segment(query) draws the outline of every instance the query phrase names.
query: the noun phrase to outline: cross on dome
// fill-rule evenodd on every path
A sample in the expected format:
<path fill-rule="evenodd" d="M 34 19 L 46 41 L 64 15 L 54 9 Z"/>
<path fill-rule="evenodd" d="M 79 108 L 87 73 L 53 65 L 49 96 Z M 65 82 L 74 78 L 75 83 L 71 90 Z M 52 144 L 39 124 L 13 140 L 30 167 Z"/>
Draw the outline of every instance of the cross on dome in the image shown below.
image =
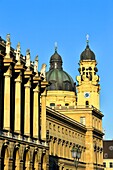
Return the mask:
<path fill-rule="evenodd" d="M 89 43 L 89 35 L 87 33 L 86 38 L 87 46 Z"/>
<path fill-rule="evenodd" d="M 57 52 L 57 48 L 58 48 L 57 42 L 55 42 L 55 52 Z"/>

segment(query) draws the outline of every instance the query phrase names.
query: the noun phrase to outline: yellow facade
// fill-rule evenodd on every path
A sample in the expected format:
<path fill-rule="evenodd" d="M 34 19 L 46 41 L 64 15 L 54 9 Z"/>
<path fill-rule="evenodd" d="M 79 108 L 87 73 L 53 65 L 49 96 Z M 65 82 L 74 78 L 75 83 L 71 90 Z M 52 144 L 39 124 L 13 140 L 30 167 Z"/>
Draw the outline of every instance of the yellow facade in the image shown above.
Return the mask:
<path fill-rule="evenodd" d="M 105 162 L 106 166 L 104 169 L 105 170 L 113 170 L 113 159 L 104 159 L 104 164 Z M 112 165 L 112 167 L 110 167 L 110 162 Z"/>
<path fill-rule="evenodd" d="M 97 64 L 95 60 L 90 62 L 88 61 L 80 61 L 80 70 L 84 67 L 86 71 L 80 71 L 80 74 L 77 78 L 78 83 L 77 88 L 77 93 L 67 90 L 47 90 L 47 86 L 49 86 L 49 82 L 46 81 L 45 66 L 47 65 L 42 65 L 42 68 L 40 72 L 37 70 L 38 66 L 38 60 L 37 56 L 33 65 L 30 60 L 30 51 L 26 50 L 26 56 L 21 55 L 20 46 L 19 42 L 15 51 L 11 46 L 10 35 L 7 35 L 6 41 L 0 38 L 0 111 L 0 166 L 1 170 L 35 170 L 74 170 L 75 168 L 74 162 L 71 153 L 73 146 L 79 147 L 81 151 L 81 157 L 78 166 L 78 170 L 92 170 L 96 169 L 103 170 L 103 144 L 102 119 L 103 115 L 99 109 L 99 90 L 100 92 L 99 78 L 95 73 L 95 68 Z M 91 71 L 87 73 L 87 68 L 91 67 Z M 88 75 L 91 75 L 92 79 L 88 79 Z M 85 96 L 86 91 L 90 96 Z"/>
<path fill-rule="evenodd" d="M 6 42 L 0 38 L 0 92 L 1 90 L 0 97 L 0 170 L 23 170 L 27 169 L 32 170 L 32 169 L 39 170 L 45 170 L 49 169 L 49 160 L 48 153 L 49 149 L 46 140 L 46 95 L 45 90 L 48 83 L 44 80 L 44 76 L 38 75 L 38 70 L 36 69 L 38 65 L 36 58 L 34 67 L 31 63 L 30 58 L 30 53 L 27 49 L 26 57 L 22 56 L 20 50 L 20 44 L 17 45 L 17 49 L 15 51 L 11 46 L 10 35 L 7 35 Z M 43 101 L 41 107 L 41 111 L 40 108 L 40 99 Z M 40 118 L 43 117 L 43 119 Z"/>
<path fill-rule="evenodd" d="M 77 137 L 75 134 L 77 134 L 77 127 L 74 129 L 76 130 L 72 132 L 74 134 L 73 138 L 71 141 L 74 145 L 80 145 L 81 148 L 84 148 L 83 154 L 84 159 L 81 158 L 80 162 L 82 162 L 83 166 L 78 165 L 78 169 L 92 170 L 97 169 L 103 169 L 103 138 L 102 123 L 102 119 L 103 115 L 99 109 L 100 109 L 100 104 L 99 102 L 100 98 L 99 92 L 100 94 L 99 76 L 95 73 L 97 72 L 97 68 L 96 67 L 97 63 L 95 59 L 85 59 L 79 61 L 79 71 L 80 75 L 77 76 L 78 85 L 76 86 L 77 92 L 75 93 L 71 91 L 61 90 L 48 90 L 47 93 L 47 106 L 57 111 L 63 115 L 67 116 L 67 120 L 69 118 L 74 121 L 79 123 L 79 125 L 83 125 L 84 130 L 85 130 L 83 134 L 81 134 L 81 130 L 79 129 Z M 65 164 L 65 160 L 62 160 L 63 166 L 64 164 L 64 169 L 70 169 L 68 170 L 74 169 L 74 165 L 70 167 L 71 161 Z M 70 143 L 70 138 L 66 138 L 67 136 L 65 132 L 64 134 L 60 135 L 60 138 L 61 142 L 65 138 L 67 139 L 67 143 Z M 56 120 L 53 125 L 57 127 L 57 133 L 58 131 L 58 119 L 56 123 Z M 58 52 L 56 57 L 56 54 L 52 55 L 53 59 L 54 57 L 58 58 L 59 56 Z M 59 164 L 61 164 L 59 157 L 63 157 L 60 155 L 58 156 Z M 88 45 L 87 44 L 86 50 L 90 50 Z M 70 125 L 69 123 L 68 126 L 68 130 L 69 132 Z M 54 138 L 54 134 L 53 135 L 52 133 L 52 138 Z M 91 57 L 93 54 L 91 50 L 91 52 Z M 61 122 L 65 125 L 64 121 Z M 52 156 L 51 152 L 50 150 L 50 155 Z M 50 128 L 49 131 L 51 132 Z M 56 135 L 58 136 L 58 134 L 55 134 Z M 70 148 L 69 153 L 71 150 Z M 59 137 L 56 138 L 58 138 L 59 141 Z M 58 141 L 57 144 L 58 146 Z M 66 145 L 65 148 L 66 150 Z"/>

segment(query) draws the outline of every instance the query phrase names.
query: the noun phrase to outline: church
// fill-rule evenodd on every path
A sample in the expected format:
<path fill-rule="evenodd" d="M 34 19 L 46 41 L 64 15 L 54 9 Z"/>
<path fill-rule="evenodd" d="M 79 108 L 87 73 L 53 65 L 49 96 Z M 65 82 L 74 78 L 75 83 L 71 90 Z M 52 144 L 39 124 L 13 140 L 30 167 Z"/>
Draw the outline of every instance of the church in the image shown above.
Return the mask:
<path fill-rule="evenodd" d="M 46 64 L 42 64 L 42 68 L 39 72 L 38 67 L 38 57 L 37 55 L 34 62 L 31 61 L 29 48 L 27 49 L 25 55 L 21 54 L 21 48 L 19 42 L 15 50 L 11 45 L 10 35 L 8 33 L 5 40 L 0 37 L 0 169 L 3 170 L 67 170 L 74 170 L 75 168 L 78 170 L 97 170 L 95 169 L 103 170 L 103 140 L 102 119 L 103 115 L 100 109 L 100 88 L 97 64 L 95 53 L 90 48 L 88 38 L 86 43 L 86 47 L 83 52 L 81 52 L 78 71 L 78 75 L 76 77 L 77 83 L 74 82 L 72 78 L 67 72 L 63 70 L 63 58 L 58 53 L 57 45 L 55 48 L 54 54 L 50 57 L 50 66 L 48 71 L 46 71 Z"/>

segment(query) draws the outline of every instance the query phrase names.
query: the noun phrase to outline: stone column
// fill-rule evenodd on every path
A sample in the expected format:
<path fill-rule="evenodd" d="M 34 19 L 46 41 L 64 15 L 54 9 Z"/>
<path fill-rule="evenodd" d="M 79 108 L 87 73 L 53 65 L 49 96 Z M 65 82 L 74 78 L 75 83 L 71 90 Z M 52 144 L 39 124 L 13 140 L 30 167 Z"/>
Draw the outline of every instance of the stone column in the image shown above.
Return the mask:
<path fill-rule="evenodd" d="M 93 133 L 91 128 L 87 128 L 86 136 L 85 139 L 86 137 L 85 144 L 86 148 L 85 157 L 86 166 L 86 170 L 93 170 L 94 168 L 94 163 L 93 165 L 94 159 L 94 153 L 93 138 Z"/>
<path fill-rule="evenodd" d="M 23 160 L 20 160 L 20 162 L 18 170 L 23 170 L 23 164 L 24 164 Z"/>
<path fill-rule="evenodd" d="M 42 155 L 43 154 L 42 151 L 41 147 L 38 151 L 38 159 L 39 163 L 38 167 L 39 169 L 37 170 L 42 170 L 42 166 L 43 162 Z"/>
<path fill-rule="evenodd" d="M 68 141 L 66 141 L 65 148 L 65 158 L 69 158 L 68 152 L 69 154 L 69 150 L 68 147 L 69 149 L 68 145 Z"/>
<path fill-rule="evenodd" d="M 48 82 L 44 81 L 42 82 L 41 83 L 41 139 L 45 141 L 46 141 L 46 88 L 48 84 Z"/>
<path fill-rule="evenodd" d="M 57 139 L 58 138 L 54 137 L 53 142 L 53 155 L 55 156 L 56 155 L 58 151 L 57 144 Z"/>
<path fill-rule="evenodd" d="M 12 72 L 11 74 L 11 68 L 10 63 L 8 63 L 9 65 L 7 69 L 6 67 L 7 70 L 4 74 L 4 115 L 3 124 L 3 128 L 7 130 L 10 130 L 10 82 L 11 80 L 10 81 L 11 77 Z M 5 64 L 4 62 L 4 66 L 5 68 Z"/>
<path fill-rule="evenodd" d="M 15 115 L 14 130 L 15 132 L 20 133 L 21 131 L 21 82 L 22 82 L 21 78 L 22 80 L 21 76 L 21 72 L 18 73 L 20 74 L 18 74 L 16 79 L 15 80 Z"/>
<path fill-rule="evenodd" d="M 38 170 L 42 170 L 41 167 L 41 163 L 39 163 Z"/>
<path fill-rule="evenodd" d="M 52 145 L 53 141 L 53 137 L 51 136 L 50 135 L 49 144 L 49 155 L 51 155 L 53 150 Z"/>
<path fill-rule="evenodd" d="M 46 139 L 46 88 L 45 90 L 46 86 L 44 86 L 44 87 L 41 94 L 41 139 L 45 141 Z"/>
<path fill-rule="evenodd" d="M 61 156 L 60 152 L 61 150 L 61 139 L 59 137 L 58 142 L 58 148 L 57 152 L 59 153 L 57 153 L 60 158 Z"/>
<path fill-rule="evenodd" d="M 69 158 L 72 159 L 72 155 L 71 151 L 73 146 L 71 141 L 69 144 Z"/>
<path fill-rule="evenodd" d="M 44 91 L 41 95 L 41 138 L 42 140 L 46 140 L 46 90 L 44 90 Z"/>
<path fill-rule="evenodd" d="M 34 77 L 33 80 L 33 84 L 34 82 L 35 88 L 33 90 L 34 94 L 33 95 L 34 100 L 33 101 L 33 137 L 39 139 L 39 129 L 40 123 L 39 125 L 40 119 L 39 111 L 40 109 L 40 98 L 39 94 L 40 90 L 40 85 L 39 78 L 38 77 Z"/>
<path fill-rule="evenodd" d="M 3 61 L 4 65 L 4 113 L 3 124 L 3 128 L 7 130 L 10 130 L 10 85 L 11 87 L 10 83 L 12 74 L 12 68 L 11 64 L 13 61 L 13 60 L 10 56 L 10 48 L 11 44 L 10 39 L 10 34 L 7 34 L 6 39 L 6 51 L 5 49 L 6 54 Z"/>
<path fill-rule="evenodd" d="M 13 168 L 13 159 L 9 159 L 8 168 L 8 170 L 12 170 Z"/>
<path fill-rule="evenodd" d="M 34 161 L 34 167 L 32 167 L 36 170 L 39 170 L 39 165 L 38 152 L 38 148 L 35 148 L 35 152 L 34 150 L 35 153 L 33 161 Z"/>
<path fill-rule="evenodd" d="M 4 170 L 9 170 L 9 158 L 4 158 Z"/>
<path fill-rule="evenodd" d="M 39 163 L 37 162 L 35 162 L 34 167 L 35 170 L 39 170 Z"/>
<path fill-rule="evenodd" d="M 65 155 L 65 140 L 62 140 L 62 156 L 64 159 Z"/>
<path fill-rule="evenodd" d="M 30 71 L 26 71 L 24 74 L 25 74 L 25 79 L 24 77 L 26 84 L 25 82 L 24 88 L 25 86 L 25 105 L 24 120 L 24 134 L 28 136 L 30 136 L 30 95 L 31 81 L 30 74 L 31 76 Z"/>

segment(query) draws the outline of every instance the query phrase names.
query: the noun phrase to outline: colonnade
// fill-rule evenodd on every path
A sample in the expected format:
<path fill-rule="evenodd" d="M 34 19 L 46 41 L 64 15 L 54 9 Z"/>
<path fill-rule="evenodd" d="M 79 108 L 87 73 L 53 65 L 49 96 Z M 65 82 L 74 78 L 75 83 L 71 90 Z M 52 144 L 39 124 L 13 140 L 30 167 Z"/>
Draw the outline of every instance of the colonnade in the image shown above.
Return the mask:
<path fill-rule="evenodd" d="M 25 57 L 21 56 L 20 49 L 20 44 L 17 45 L 17 49 L 15 51 L 11 49 L 10 35 L 7 35 L 7 38 L 5 46 L 5 54 L 4 56 L 0 56 L 2 58 L 1 63 L 2 64 L 1 71 L 2 72 L 1 77 L 2 80 L 0 82 L 2 89 L 0 89 L 0 90 L 4 91 L 2 98 L 4 99 L 4 103 L 3 106 L 1 101 L 1 105 L 2 109 L 1 117 L 3 120 L 3 126 L 1 123 L 0 127 L 6 131 L 14 132 L 38 139 L 46 140 L 46 89 L 47 83 L 45 79 L 46 78 L 41 77 L 40 74 L 37 69 L 38 67 L 38 61 L 36 56 L 35 63 L 33 64 L 30 60 L 30 52 L 28 49 Z M 41 107 L 41 111 L 40 108 L 40 96 L 42 101 Z M 44 69 L 43 72 L 45 71 Z"/>
<path fill-rule="evenodd" d="M 76 147 L 80 146 L 79 147 L 81 151 L 81 155 L 80 162 L 83 162 L 81 163 L 79 168 L 81 169 L 85 169 L 85 164 L 84 164 L 86 160 L 85 159 L 85 152 L 86 148 L 84 146 L 78 145 L 76 144 L 67 140 L 65 140 L 51 136 L 50 135 L 49 144 L 49 154 L 52 159 L 53 160 L 50 160 L 50 167 L 54 165 L 51 165 L 52 164 L 54 163 L 52 162 L 56 162 L 56 167 L 58 164 L 59 170 L 70 170 L 74 169 L 74 158 L 73 160 L 71 151 L 73 147 L 74 146 L 78 146 Z"/>
<path fill-rule="evenodd" d="M 46 87 L 48 83 L 46 81 L 46 77 L 44 77 L 46 69 L 42 67 L 40 73 L 38 70 L 38 57 L 36 56 L 34 64 L 30 61 L 30 52 L 28 49 L 26 52 L 26 56 L 22 56 L 20 48 L 20 44 L 19 42 L 15 51 L 11 46 L 10 36 L 8 33 L 6 41 L 0 39 L 0 49 L 2 49 L 0 55 L 0 169 L 5 170 L 36 170 L 48 170 L 49 166 L 48 159 L 49 161 L 48 154 L 48 146 L 46 142 Z"/>

